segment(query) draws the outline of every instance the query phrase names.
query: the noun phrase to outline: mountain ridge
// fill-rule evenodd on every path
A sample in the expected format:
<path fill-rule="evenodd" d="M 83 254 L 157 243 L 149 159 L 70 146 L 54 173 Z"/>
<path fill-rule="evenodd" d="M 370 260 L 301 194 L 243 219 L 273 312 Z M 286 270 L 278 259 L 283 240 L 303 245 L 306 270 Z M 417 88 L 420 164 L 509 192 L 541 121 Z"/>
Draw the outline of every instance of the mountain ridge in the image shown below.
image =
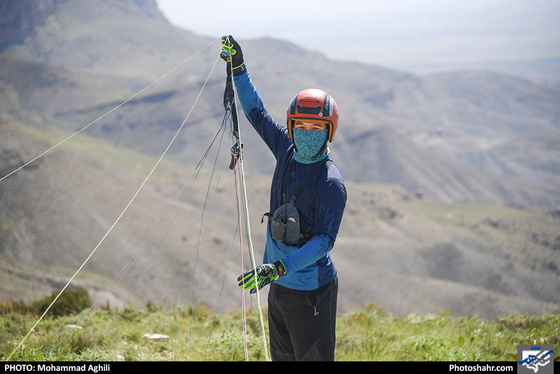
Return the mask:
<path fill-rule="evenodd" d="M 299 88 L 322 87 L 334 95 L 341 110 L 341 125 L 330 151 L 346 179 L 350 198 L 333 257 L 342 281 L 340 310 L 348 310 L 372 300 L 392 312 L 447 310 L 489 316 L 515 311 L 538 313 L 559 312 L 558 283 L 560 237 L 556 216 L 548 212 L 560 203 L 560 139 L 558 128 L 560 87 L 493 72 L 461 72 L 419 75 L 359 63 L 330 61 L 321 53 L 307 51 L 283 40 L 267 39 L 241 40 L 250 73 L 270 113 L 282 124 L 287 103 Z M 182 186 L 191 166 L 197 163 L 221 123 L 225 68 L 217 58 L 220 43 L 176 28 L 154 11 L 155 0 L 102 2 L 64 0 L 20 42 L 6 47 L 0 54 L 0 178 L 88 124 L 101 119 L 84 132 L 0 183 L 0 256 L 9 266 L 2 271 L 2 298 L 18 296 L 32 298 L 61 286 L 96 246 L 189 113 L 184 129 L 169 150 L 170 164 L 153 180 L 77 281 L 99 295 L 133 255 Z M 134 302 L 183 302 L 193 267 L 205 185 L 192 190 L 198 194 L 181 207 L 179 222 L 135 293 Z M 198 267 L 196 301 L 215 306 L 224 274 L 226 291 L 220 307 L 235 308 L 239 296 L 230 290 L 239 272 L 238 258 L 225 273 L 222 260 L 229 255 L 232 214 L 236 209 L 230 174 L 216 192 L 217 202 Z M 264 247 L 260 214 L 266 210 L 273 157 L 244 118 L 240 116 L 257 252 Z M 114 293 L 111 303 L 122 303 L 156 250 L 151 246 Z M 203 51 L 168 77 L 105 117 L 99 119 L 199 51 Z M 208 76 L 208 82 L 191 114 L 191 108 Z"/>
<path fill-rule="evenodd" d="M 502 190 L 509 191 L 511 185 L 518 185 L 518 190 L 526 190 L 526 194 L 531 195 L 533 188 L 527 188 L 525 181 L 559 182 L 559 177 L 556 171 L 560 166 L 556 151 L 544 149 L 533 149 L 534 160 L 540 160 L 533 169 L 522 166 L 529 160 L 520 160 L 515 155 L 513 159 L 504 158 L 503 154 L 511 155 L 511 149 L 519 148 L 523 149 L 523 142 L 541 137 L 554 144 L 560 141 L 560 136 L 556 135 L 554 128 L 547 124 L 554 121 L 554 113 L 548 121 L 535 119 L 536 125 L 545 129 L 537 134 L 523 137 L 518 134 L 523 128 L 512 133 L 503 133 L 502 126 L 489 129 L 468 126 L 467 130 L 470 134 L 458 136 L 457 131 L 466 131 L 456 126 L 443 125 L 422 127 L 416 125 L 398 126 L 394 124 L 396 118 L 403 117 L 399 114 L 392 118 L 387 114 L 375 114 L 379 119 L 372 129 L 347 127 L 341 129 L 331 150 L 340 153 L 339 162 L 345 170 L 355 170 L 356 161 L 351 153 L 354 148 L 351 139 L 361 139 L 368 134 L 373 134 L 384 126 L 393 130 L 398 136 L 393 138 L 394 141 L 407 141 L 412 138 L 417 148 L 424 156 L 414 157 L 418 160 L 426 156 L 439 163 L 453 159 L 460 164 L 472 165 L 494 173 L 496 177 L 504 177 Z M 154 128 L 154 123 L 159 127 L 177 126 L 183 118 L 178 110 L 188 95 L 190 102 L 194 100 L 193 91 L 180 84 L 190 85 L 197 80 L 180 78 L 165 87 L 161 87 L 156 93 L 146 93 L 154 101 L 145 106 L 129 105 L 130 109 L 125 107 L 117 122 L 113 122 L 103 127 L 108 133 L 94 129 L 98 136 L 108 137 L 132 126 L 129 120 L 145 117 L 149 112 L 151 120 L 148 126 Z M 44 100 L 39 91 L 35 91 L 32 98 L 19 97 L 18 101 L 28 102 L 35 108 L 44 107 L 53 112 L 50 116 L 60 126 L 71 129 L 76 129 L 76 123 L 87 123 L 87 117 L 92 118 L 103 113 L 99 109 L 109 110 L 122 103 L 121 99 L 107 102 L 107 96 L 99 92 L 97 95 L 90 84 L 81 91 L 91 98 L 102 101 L 92 106 L 85 100 L 77 101 L 75 88 L 81 85 L 70 81 L 62 86 L 61 96 L 53 95 L 51 87 L 42 87 Z M 556 204 L 560 201 L 558 191 L 549 185 L 541 187 L 539 195 L 551 193 L 547 199 L 527 199 L 517 196 L 511 201 L 507 194 L 500 195 L 494 191 L 492 186 L 485 186 L 491 192 L 487 195 L 475 193 L 468 197 L 486 198 L 493 196 L 490 201 L 503 201 L 516 204 Z M 208 129 L 208 120 L 213 118 L 214 124 L 219 121 L 220 114 L 219 109 L 212 105 L 206 98 L 219 96 L 222 84 L 219 80 L 212 79 L 205 98 L 199 105 L 202 108 L 194 122 L 200 121 L 200 126 Z M 248 148 L 247 157 L 254 161 L 261 172 L 271 171 L 270 158 L 265 162 L 257 162 L 267 151 L 249 130 L 248 137 L 252 148 Z M 158 150 L 165 145 L 150 136 L 142 141 L 143 133 L 128 133 L 129 147 L 140 149 L 134 142 L 137 138 L 143 150 L 150 143 Z M 346 179 L 363 180 L 364 173 L 359 170 L 372 170 L 375 160 L 361 157 L 358 164 L 360 169 L 346 174 Z M 437 190 L 437 187 L 427 181 L 419 179 L 416 186 L 412 186 L 396 174 L 389 182 L 401 184 L 413 189 L 421 189 L 425 191 Z M 176 150 L 175 156 L 184 160 L 192 156 L 191 152 L 184 156 L 184 150 Z M 432 193 L 430 198 L 443 199 L 454 198 L 450 195 Z M 99 90 L 106 89 L 103 83 L 114 85 L 115 81 L 101 81 L 96 84 Z M 500 159 L 502 167 L 496 169 L 496 163 L 479 162 L 483 160 L 495 160 Z M 370 114 L 357 111 L 351 114 L 363 118 Z M 146 128 L 148 123 L 134 123 L 134 128 Z M 490 129 L 494 134 L 490 137 L 480 137 L 480 133 L 487 133 Z M 63 93 L 70 92 L 68 88 L 74 91 L 74 100 Z M 115 92 L 125 92 L 121 86 L 119 90 L 113 90 L 112 96 L 116 98 Z M 376 168 L 383 172 L 383 164 L 377 164 Z M 190 144 L 189 139 L 182 139 L 183 144 Z M 269 110 L 279 112 L 273 104 Z M 246 119 L 241 118 L 242 123 L 247 127 Z M 474 155 L 473 150 L 477 150 L 478 157 L 469 156 Z M 57 97 L 61 100 L 59 105 L 54 101 Z M 350 118 L 348 122 L 361 122 Z M 476 181 L 484 178 L 474 176 Z M 162 106 L 169 109 L 161 112 Z M 385 113 L 390 113 L 394 109 L 388 109 Z M 411 119 L 411 123 L 416 122 L 419 119 Z M 388 150 L 399 148 L 389 146 Z M 353 160 L 347 165 L 346 159 Z M 370 152 L 383 152 L 369 149 Z M 269 87 L 265 84 L 265 93 Z M 367 182 L 376 182 L 373 178 Z M 509 196 L 516 196 L 512 191 Z M 481 147 L 477 144 L 488 144 Z M 69 106 L 73 100 L 75 104 Z M 393 156 L 400 156 L 394 152 Z M 378 180 L 384 182 L 388 180 Z"/>

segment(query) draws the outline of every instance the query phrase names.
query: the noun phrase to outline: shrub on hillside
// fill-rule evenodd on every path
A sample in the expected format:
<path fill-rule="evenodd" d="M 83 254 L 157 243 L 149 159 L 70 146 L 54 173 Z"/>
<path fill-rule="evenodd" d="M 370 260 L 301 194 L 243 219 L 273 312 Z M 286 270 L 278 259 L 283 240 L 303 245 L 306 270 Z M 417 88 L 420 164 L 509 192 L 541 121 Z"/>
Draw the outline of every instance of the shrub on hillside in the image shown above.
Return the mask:
<path fill-rule="evenodd" d="M 91 300 L 87 290 L 80 288 L 74 288 L 76 289 L 65 290 L 56 301 L 49 310 L 47 314 L 49 316 L 62 316 L 74 314 L 91 306 Z M 38 313 L 43 314 L 52 303 L 60 292 L 61 291 L 55 291 L 49 296 L 32 304 L 32 306 L 36 309 Z"/>

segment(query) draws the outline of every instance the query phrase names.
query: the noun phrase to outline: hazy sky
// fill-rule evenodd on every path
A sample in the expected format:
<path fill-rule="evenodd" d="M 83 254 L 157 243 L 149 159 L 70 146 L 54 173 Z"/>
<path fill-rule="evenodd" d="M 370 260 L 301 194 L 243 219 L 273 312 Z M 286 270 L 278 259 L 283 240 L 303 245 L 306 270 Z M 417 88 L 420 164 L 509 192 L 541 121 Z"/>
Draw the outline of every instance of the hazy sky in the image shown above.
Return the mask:
<path fill-rule="evenodd" d="M 160 9 L 171 23 L 201 35 L 216 38 L 224 34 L 232 34 L 236 39 L 255 38 L 266 36 L 291 41 L 309 50 L 320 51 L 333 59 L 359 61 L 393 67 L 407 67 L 420 64 L 447 63 L 462 63 L 511 59 L 530 59 L 548 57 L 560 57 L 560 0 L 307 0 L 289 0 L 275 1 L 253 0 L 208 0 L 204 1 L 172 0 L 157 0 Z"/>

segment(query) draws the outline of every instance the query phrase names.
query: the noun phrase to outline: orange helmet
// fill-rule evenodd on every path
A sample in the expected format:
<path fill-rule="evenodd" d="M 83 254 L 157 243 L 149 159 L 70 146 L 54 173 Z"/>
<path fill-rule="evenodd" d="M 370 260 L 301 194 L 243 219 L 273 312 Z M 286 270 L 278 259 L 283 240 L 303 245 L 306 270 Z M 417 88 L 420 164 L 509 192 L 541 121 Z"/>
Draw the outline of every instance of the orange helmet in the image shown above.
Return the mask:
<path fill-rule="evenodd" d="M 314 122 L 327 123 L 329 129 L 328 140 L 331 143 L 338 127 L 338 120 L 339 114 L 337 105 L 333 98 L 327 92 L 317 89 L 306 89 L 295 95 L 290 104 L 287 111 L 287 126 L 290 138 L 293 140 L 293 125 L 298 120 L 310 122 Z"/>

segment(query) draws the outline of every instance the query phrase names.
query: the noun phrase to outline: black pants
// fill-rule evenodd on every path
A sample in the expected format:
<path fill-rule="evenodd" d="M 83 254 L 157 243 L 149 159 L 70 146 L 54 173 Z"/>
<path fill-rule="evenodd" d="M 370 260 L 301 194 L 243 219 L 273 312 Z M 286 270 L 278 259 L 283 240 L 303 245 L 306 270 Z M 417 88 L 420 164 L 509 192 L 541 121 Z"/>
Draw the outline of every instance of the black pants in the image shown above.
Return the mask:
<path fill-rule="evenodd" d="M 271 356 L 274 361 L 334 361 L 334 355 L 336 339 L 336 313 L 338 289 L 338 282 L 336 278 L 333 281 L 315 290 L 309 291 L 304 291 L 289 289 L 272 283 L 268 297 L 268 313 Z"/>

